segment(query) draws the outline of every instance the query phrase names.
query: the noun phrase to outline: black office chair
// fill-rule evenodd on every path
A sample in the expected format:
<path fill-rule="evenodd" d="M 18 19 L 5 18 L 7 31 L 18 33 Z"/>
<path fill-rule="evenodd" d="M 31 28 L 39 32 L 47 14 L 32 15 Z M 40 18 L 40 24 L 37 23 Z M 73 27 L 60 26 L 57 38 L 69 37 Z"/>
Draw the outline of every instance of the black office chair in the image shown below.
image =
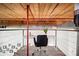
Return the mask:
<path fill-rule="evenodd" d="M 48 42 L 48 40 L 47 35 L 38 35 L 37 37 L 37 41 L 34 36 L 34 43 L 36 47 L 40 47 L 40 56 L 41 54 L 41 47 L 43 47 L 47 46 Z M 45 49 L 44 52 L 46 53 Z M 37 50 L 38 52 L 38 49 Z M 34 55 L 34 54 L 33 53 L 33 55 Z"/>

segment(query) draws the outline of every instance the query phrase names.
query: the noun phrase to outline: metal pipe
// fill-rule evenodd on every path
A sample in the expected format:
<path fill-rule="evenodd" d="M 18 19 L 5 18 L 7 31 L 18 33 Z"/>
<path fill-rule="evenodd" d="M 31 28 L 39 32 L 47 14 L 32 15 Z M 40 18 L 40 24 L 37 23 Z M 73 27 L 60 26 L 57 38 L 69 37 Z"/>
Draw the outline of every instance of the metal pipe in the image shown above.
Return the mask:
<path fill-rule="evenodd" d="M 29 56 L 29 5 L 27 5 L 27 56 Z"/>
<path fill-rule="evenodd" d="M 23 48 L 24 46 L 24 30 L 22 30 L 23 34 L 22 32 L 23 38 Z"/>
<path fill-rule="evenodd" d="M 55 47 L 57 47 L 57 30 L 55 30 Z"/>

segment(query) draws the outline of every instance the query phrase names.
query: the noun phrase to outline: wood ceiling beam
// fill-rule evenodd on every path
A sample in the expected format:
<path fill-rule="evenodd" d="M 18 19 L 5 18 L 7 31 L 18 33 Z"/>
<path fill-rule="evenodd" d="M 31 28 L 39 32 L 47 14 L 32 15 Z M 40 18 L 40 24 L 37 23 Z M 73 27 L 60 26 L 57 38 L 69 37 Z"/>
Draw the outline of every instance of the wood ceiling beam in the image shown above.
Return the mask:
<path fill-rule="evenodd" d="M 5 14 L 1 12 L 0 13 L 0 17 L 6 18 L 4 17 L 11 18 L 14 16 L 10 14 Z"/>
<path fill-rule="evenodd" d="M 59 16 L 62 12 L 63 11 L 64 11 L 69 8 L 67 7 L 70 7 L 70 4 L 64 4 L 64 6 L 63 8 L 63 4 L 59 4 L 58 8 L 55 9 L 56 12 L 58 9 L 58 13 L 57 11 L 55 15 L 54 16 L 52 12 L 51 16 L 48 17 L 57 16 Z"/>
<path fill-rule="evenodd" d="M 52 4 L 47 5 L 49 6 L 45 14 L 46 17 L 48 13 L 48 12 L 50 9 L 52 5 Z"/>
<path fill-rule="evenodd" d="M 27 15 L 27 8 L 24 7 L 22 4 L 22 3 L 20 3 L 21 6 L 23 8 Z M 33 16 L 34 19 L 34 16 L 33 14 L 30 7 L 30 4 L 29 4 L 29 13 L 31 13 L 31 15 Z M 24 17 L 27 18 L 27 17 Z M 28 16 L 26 15 L 26 16 Z"/>
<path fill-rule="evenodd" d="M 72 5 L 69 4 L 65 7 L 64 8 L 58 15 L 62 14 L 62 13 Z"/>
<path fill-rule="evenodd" d="M 45 7 L 45 3 L 41 4 L 41 2 L 39 8 L 40 6 L 40 18 L 43 18 L 43 14 Z"/>
<path fill-rule="evenodd" d="M 53 10 L 51 12 L 49 16 L 51 16 L 51 15 L 57 7 L 59 4 L 60 3 L 57 3 Z"/>
<path fill-rule="evenodd" d="M 13 17 L 13 15 L 10 13 L 9 12 L 13 12 L 7 8 L 7 7 L 3 6 L 3 4 L 0 4 L 0 16 L 2 18 L 2 17 L 5 18 L 6 16 L 8 19 L 9 17 Z M 8 12 L 8 11 L 10 11 Z"/>
<path fill-rule="evenodd" d="M 25 8 L 22 4 L 21 2 L 20 4 L 21 6 L 24 10 L 26 14 L 26 17 L 24 18 L 27 18 L 27 8 Z"/>
<path fill-rule="evenodd" d="M 43 18 L 46 18 L 44 17 L 48 18 L 47 17 L 46 15 L 48 11 L 49 7 L 50 9 L 50 4 L 45 4 L 45 6 L 43 14 Z"/>
<path fill-rule="evenodd" d="M 45 18 L 44 15 L 46 12 L 45 12 L 47 5 L 46 3 L 45 6 L 46 7 L 44 7 L 42 15 L 43 15 L 43 18 Z"/>
<path fill-rule="evenodd" d="M 39 18 L 39 13 L 38 4 L 36 3 L 34 4 L 35 14 L 36 18 Z"/>
<path fill-rule="evenodd" d="M 15 16 L 20 15 L 18 14 L 7 6 L 8 5 L 3 4 L 2 5 L 8 9 L 13 12 L 13 14 L 17 15 Z"/>
<path fill-rule="evenodd" d="M 54 5 L 53 3 L 47 13 L 48 18 L 51 18 L 49 16 L 52 11 L 56 5 L 56 2 Z"/>
<path fill-rule="evenodd" d="M 66 8 L 65 10 L 61 12 L 61 16 L 67 13 L 68 12 L 72 11 L 74 15 L 74 7 L 73 3 L 71 8 L 71 5 Z M 73 15 L 73 17 L 74 17 L 74 16 Z"/>
<path fill-rule="evenodd" d="M 29 5 L 29 10 L 31 13 L 31 14 L 33 17 L 34 18 L 33 12 L 32 11 Z"/>
<path fill-rule="evenodd" d="M 34 4 L 30 4 L 30 7 L 31 13 L 34 19 L 35 17 L 36 19 L 36 15 L 35 11 L 36 13 L 34 6 Z"/>
<path fill-rule="evenodd" d="M 56 21 L 56 20 L 59 20 L 60 21 L 62 20 L 62 21 L 72 21 L 73 20 L 73 18 L 29 18 L 29 21 L 38 21 L 39 20 L 39 21 Z M 25 18 L 0 18 L 0 20 L 4 20 L 5 21 L 5 20 L 10 20 L 11 21 L 11 20 L 23 21 Z M 39 20 L 39 19 L 42 19 L 42 20 Z M 64 20 L 63 20 L 64 19 Z M 65 19 L 66 19 L 66 20 Z M 68 19 L 68 20 L 67 20 Z M 69 19 L 70 19 L 70 20 Z"/>

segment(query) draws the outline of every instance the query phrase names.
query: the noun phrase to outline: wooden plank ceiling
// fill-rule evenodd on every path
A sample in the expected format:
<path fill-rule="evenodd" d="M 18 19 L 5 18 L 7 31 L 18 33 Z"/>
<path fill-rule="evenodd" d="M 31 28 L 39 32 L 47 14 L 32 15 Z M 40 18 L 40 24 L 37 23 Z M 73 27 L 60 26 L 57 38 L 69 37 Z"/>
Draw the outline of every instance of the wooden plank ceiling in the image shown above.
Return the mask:
<path fill-rule="evenodd" d="M 30 20 L 29 24 L 33 24 L 31 25 L 36 24 L 34 25 L 38 24 L 42 24 L 42 25 L 46 24 L 49 25 L 47 24 L 57 25 L 62 24 L 66 22 L 73 21 L 74 15 L 74 4 L 70 4 L 66 3 L 67 4 L 59 3 L 61 4 L 55 3 L 48 3 L 50 4 L 46 3 L 47 4 L 43 3 L 39 3 L 41 4 L 35 3 L 33 4 L 29 4 L 30 8 L 29 9 L 29 19 L 30 17 L 29 22 Z M 27 21 L 27 4 L 13 3 L 10 4 L 9 2 L 9 4 L 7 3 L 3 4 L 0 4 L 0 21 L 1 19 L 0 23 L 4 22 L 3 23 L 5 22 L 6 24 L 6 22 L 9 23 L 9 22 L 6 21 L 12 21 L 12 22 L 15 21 L 20 21 L 18 22 L 23 23 L 23 21 Z M 5 21 L 3 21 L 4 19 Z"/>

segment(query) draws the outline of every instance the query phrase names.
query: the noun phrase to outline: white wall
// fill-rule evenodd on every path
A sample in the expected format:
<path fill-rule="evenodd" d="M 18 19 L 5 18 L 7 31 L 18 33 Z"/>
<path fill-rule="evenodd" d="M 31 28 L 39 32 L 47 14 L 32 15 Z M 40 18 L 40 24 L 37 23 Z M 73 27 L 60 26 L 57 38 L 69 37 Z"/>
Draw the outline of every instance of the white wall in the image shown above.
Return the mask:
<path fill-rule="evenodd" d="M 71 56 L 75 56 L 76 54 L 76 50 L 77 38 L 77 32 L 75 31 L 57 31 L 58 35 L 57 33 L 57 45 L 60 50 L 66 54 L 64 55 Z"/>
<path fill-rule="evenodd" d="M 22 43 L 23 43 L 22 39 L 23 39 L 22 32 L 21 30 L 18 30 L 18 31 L 17 30 L 14 30 L 14 31 L 0 31 L 0 46 L 4 52 L 5 51 L 5 53 L 2 52 L 0 52 L 0 57 L 2 55 L 3 56 L 3 55 L 9 55 L 11 56 L 14 55 L 14 52 L 16 52 L 18 49 L 20 49 L 21 46 L 22 46 Z M 6 50 L 6 49 L 3 49 L 3 46 L 6 45 L 8 49 L 9 48 L 9 50 L 13 50 L 14 51 L 13 53 L 9 53 L 9 51 Z M 17 47 L 17 43 L 21 43 L 21 46 L 20 47 Z M 15 49 L 13 49 L 10 47 L 13 45 L 16 47 Z M 11 46 L 8 45 L 11 44 Z M 16 48 L 17 48 L 17 49 Z"/>

